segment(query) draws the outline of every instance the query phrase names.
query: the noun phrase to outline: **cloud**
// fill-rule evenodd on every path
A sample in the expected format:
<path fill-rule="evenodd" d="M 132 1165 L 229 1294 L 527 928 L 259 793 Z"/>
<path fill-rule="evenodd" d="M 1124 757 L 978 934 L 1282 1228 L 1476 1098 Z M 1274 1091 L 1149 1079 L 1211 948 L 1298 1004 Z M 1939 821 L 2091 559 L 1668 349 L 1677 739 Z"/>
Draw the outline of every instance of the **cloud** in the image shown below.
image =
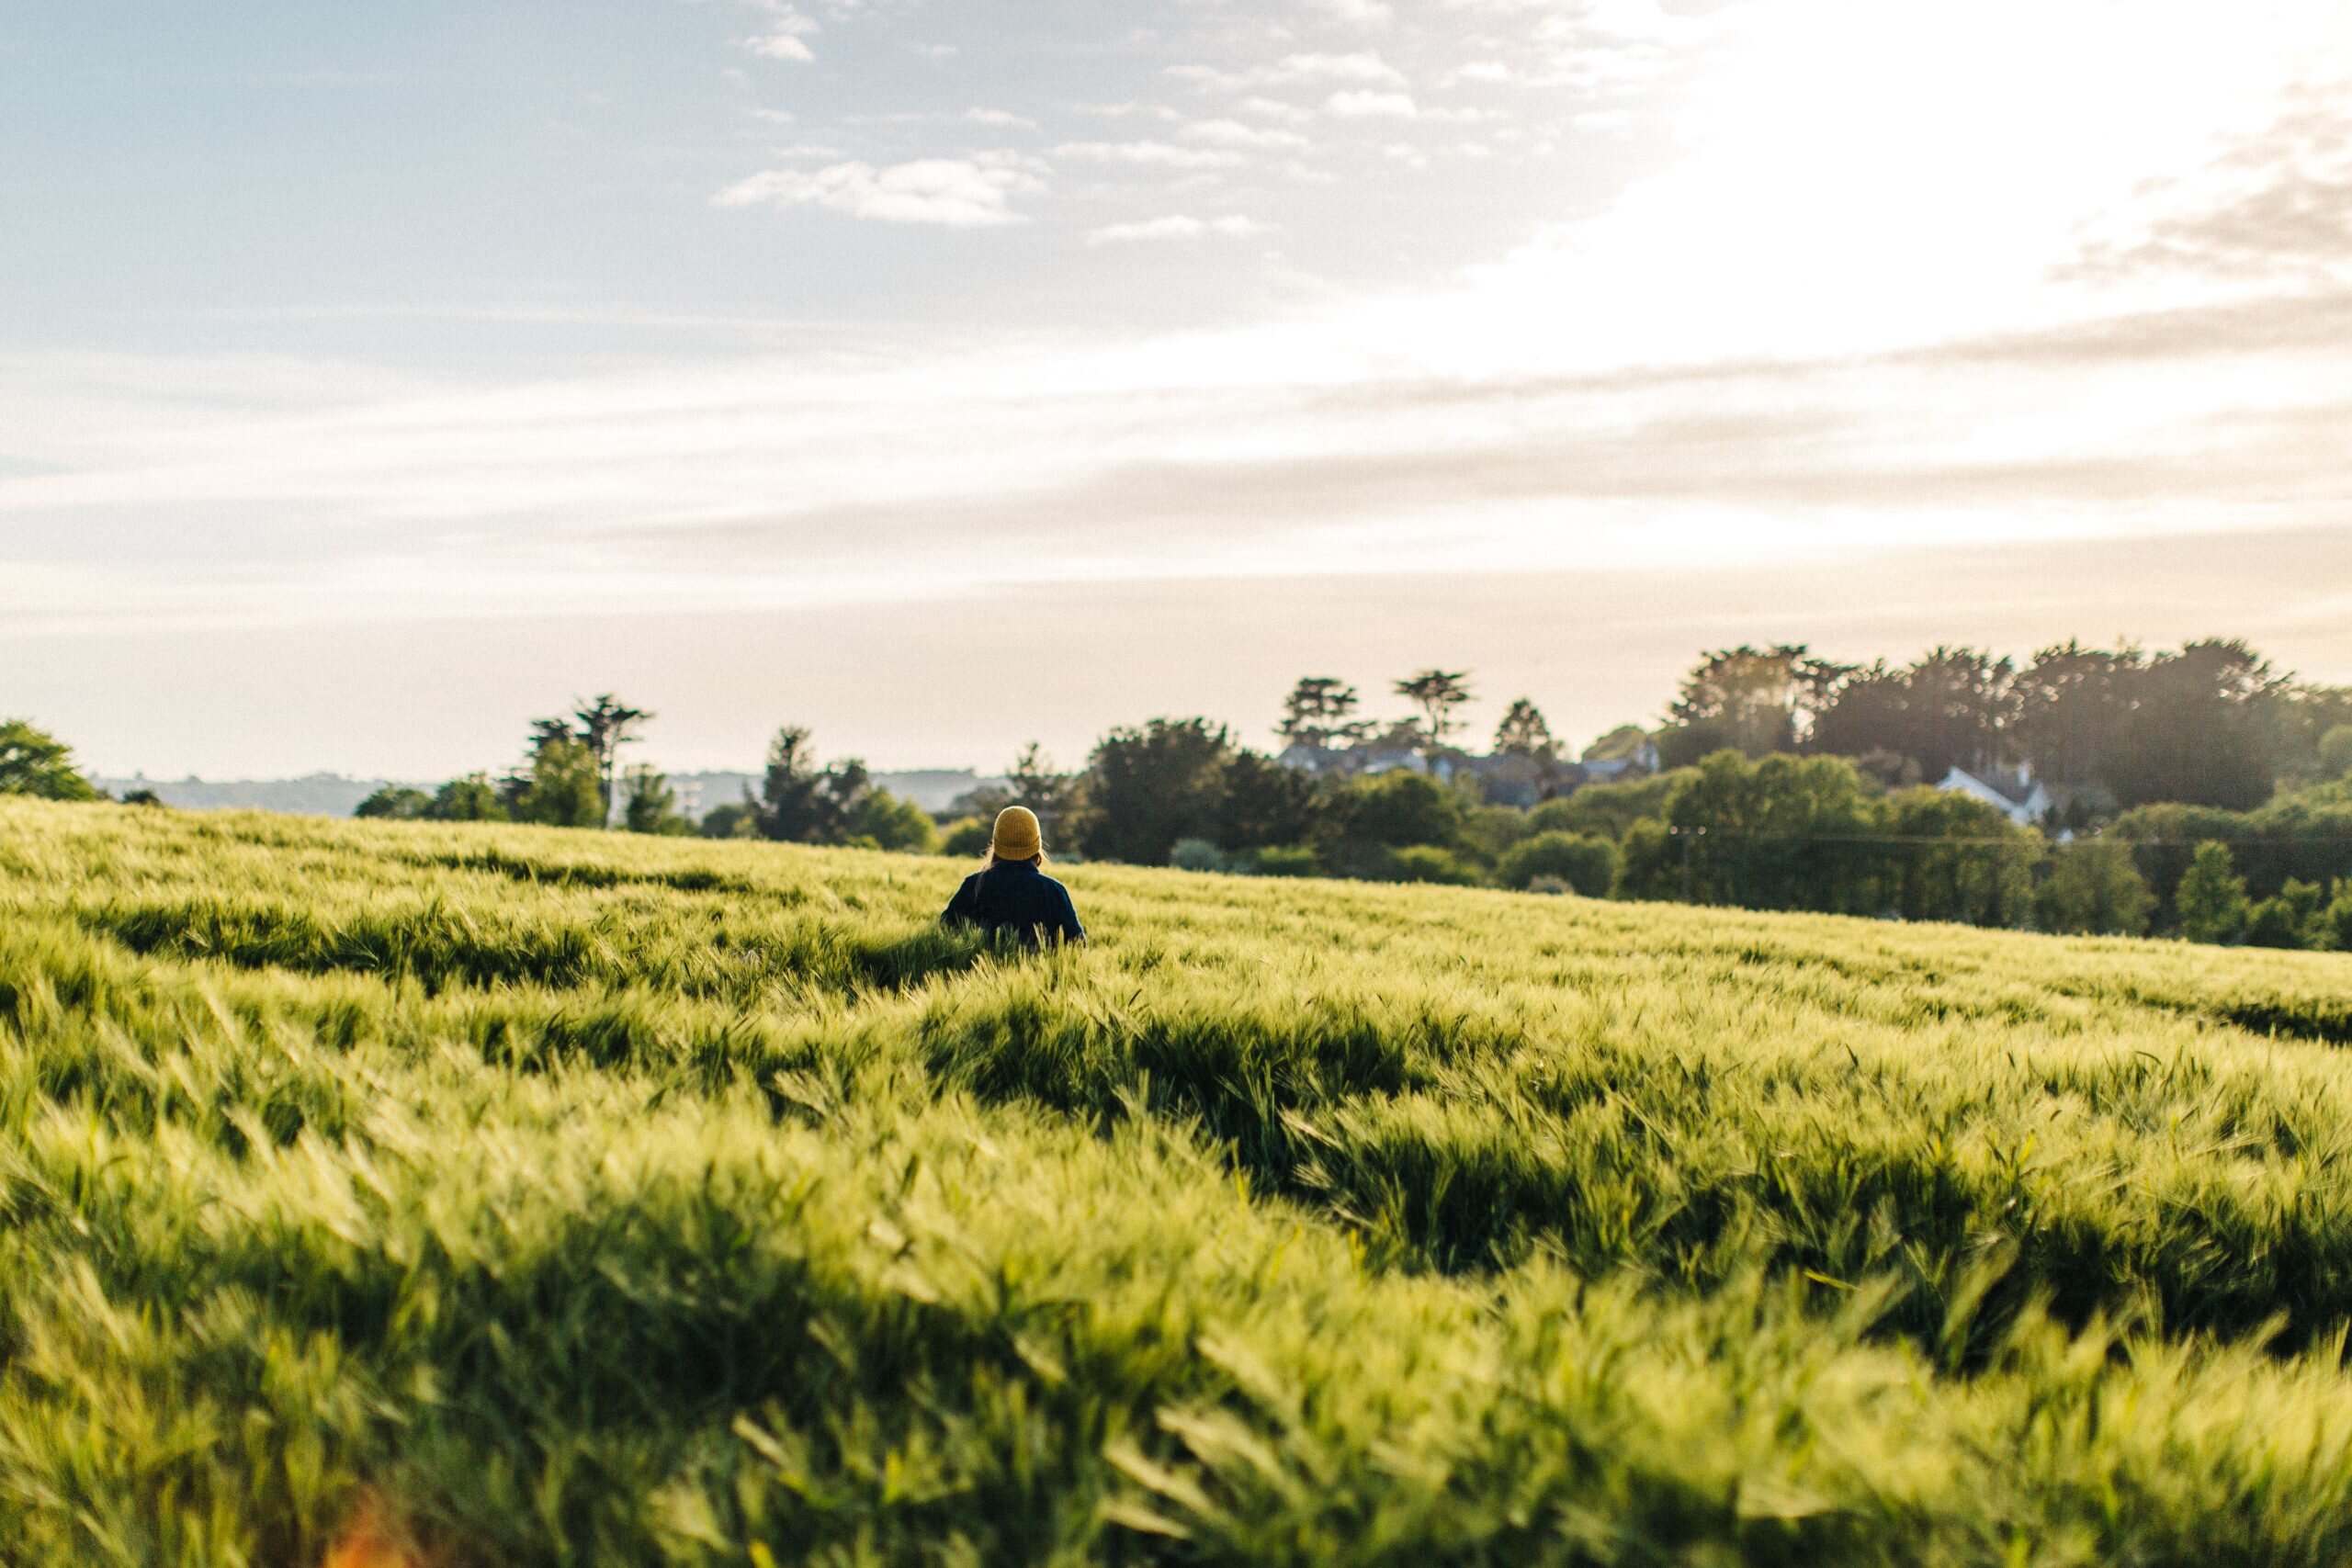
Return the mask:
<path fill-rule="evenodd" d="M 804 39 L 821 31 L 820 25 L 791 5 L 776 0 L 763 0 L 756 7 L 768 15 L 767 32 L 745 40 L 745 47 L 752 53 L 770 59 L 799 62 L 813 62 L 815 55 Z"/>
<path fill-rule="evenodd" d="M 1219 118 L 1189 123 L 1178 133 L 1186 140 L 1222 147 L 1295 151 L 1307 149 L 1311 144 L 1307 138 L 1293 131 L 1255 127 L 1229 118 Z"/>
<path fill-rule="evenodd" d="M 1502 61 L 1491 60 L 1467 63 L 1456 69 L 1452 74 L 1452 79 L 1458 82 L 1474 82 L 1488 84 L 1499 84 L 1510 81 L 1513 74 L 1510 66 Z"/>
<path fill-rule="evenodd" d="M 1245 100 L 1240 107 L 1246 111 L 1270 119 L 1295 124 L 1311 120 L 1314 117 L 1311 110 L 1283 101 L 1259 96 L 1253 96 Z"/>
<path fill-rule="evenodd" d="M 842 117 L 843 123 L 860 125 L 886 125 L 961 123 L 981 125 L 998 129 L 1037 129 L 1037 122 L 1033 118 L 1003 109 L 987 107 L 975 107 L 960 111 L 901 111 L 884 113 L 849 115 Z"/>
<path fill-rule="evenodd" d="M 1333 94 L 1326 102 L 1327 111 L 1340 118 L 1416 118 L 1419 112 L 1417 103 L 1409 94 L 1360 90 L 1348 90 Z"/>
<path fill-rule="evenodd" d="M 1101 163 L 1155 166 L 1189 170 L 1229 168 L 1246 164 L 1246 158 L 1228 151 L 1182 146 L 1154 140 L 1119 142 L 1097 141 L 1065 142 L 1053 149 L 1055 156 Z"/>
<path fill-rule="evenodd" d="M 993 152 L 959 158 L 922 159 L 883 167 L 858 161 L 837 164 L 814 172 L 780 168 L 758 173 L 721 191 L 713 200 L 721 207 L 820 207 L 867 220 L 960 228 L 999 227 L 1026 220 L 1009 205 L 1014 195 L 1045 193 L 1046 186 L 1032 170 L 1035 163 L 1011 152 Z"/>
<path fill-rule="evenodd" d="M 1393 7 L 1380 0 L 1306 0 L 1311 8 L 1323 12 L 1344 23 L 1377 28 L 1385 28 L 1394 19 Z"/>
<path fill-rule="evenodd" d="M 799 36 L 790 33 L 778 33 L 745 39 L 745 47 L 752 52 L 769 59 L 799 62 L 814 62 L 815 54 Z"/>
<path fill-rule="evenodd" d="M 1245 216 L 1235 215 L 1205 220 L 1184 215 L 1169 215 L 1147 220 L 1114 224 L 1091 231 L 1085 242 L 1091 246 L 1116 243 L 1166 240 L 1186 240 L 1209 235 L 1241 237 L 1260 232 L 1261 226 Z"/>
<path fill-rule="evenodd" d="M 1408 82 L 1405 74 L 1373 51 L 1344 53 L 1303 52 L 1291 54 L 1273 63 L 1237 71 L 1227 71 L 1203 65 L 1177 65 L 1167 68 L 1167 73 L 1205 89 L 1236 91 L 1252 87 L 1308 83 L 1340 82 L 1402 87 Z"/>
<path fill-rule="evenodd" d="M 2235 141 L 2201 171 L 2155 184 L 2126 236 L 2092 239 L 2062 275 L 2107 281 L 2145 274 L 2174 273 L 2233 281 L 2289 276 L 2332 277 L 2352 273 L 2352 88 L 2343 88 L 2334 100 L 2307 89 L 2270 127 Z"/>
<path fill-rule="evenodd" d="M 1112 118 L 1134 118 L 1138 117 L 1155 118 L 1170 123 L 1179 122 L 1182 118 L 1177 111 L 1161 105 L 1131 100 L 1119 102 L 1072 104 L 1069 108 L 1074 112 Z"/>

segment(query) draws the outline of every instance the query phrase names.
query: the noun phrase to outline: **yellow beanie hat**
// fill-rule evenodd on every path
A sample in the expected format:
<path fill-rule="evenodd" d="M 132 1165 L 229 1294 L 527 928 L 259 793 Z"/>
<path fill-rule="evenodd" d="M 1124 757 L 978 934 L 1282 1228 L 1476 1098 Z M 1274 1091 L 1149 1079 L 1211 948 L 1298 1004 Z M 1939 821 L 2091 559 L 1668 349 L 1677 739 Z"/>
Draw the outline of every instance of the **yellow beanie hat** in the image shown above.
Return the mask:
<path fill-rule="evenodd" d="M 1039 821 L 1033 812 L 1024 807 L 1012 806 L 1000 812 L 994 823 L 991 845 L 991 855 L 1001 860 L 1028 860 L 1042 853 L 1042 836 Z"/>

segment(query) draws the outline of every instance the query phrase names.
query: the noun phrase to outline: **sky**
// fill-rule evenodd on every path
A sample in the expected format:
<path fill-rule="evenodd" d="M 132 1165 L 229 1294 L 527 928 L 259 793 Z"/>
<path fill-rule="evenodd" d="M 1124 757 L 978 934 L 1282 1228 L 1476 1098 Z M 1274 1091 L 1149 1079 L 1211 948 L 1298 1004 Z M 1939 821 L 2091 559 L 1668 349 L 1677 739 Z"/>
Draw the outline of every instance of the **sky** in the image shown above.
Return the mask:
<path fill-rule="evenodd" d="M 1964 641 L 2022 654 L 2056 640 L 2242 636 L 2311 679 L 2352 682 L 2352 10 L 2337 0 L 1174 0 L 1123 7 L 1059 0 L 410 0 L 400 6 L 0 0 L 0 715 L 33 717 L 108 773 L 435 777 L 514 762 L 529 719 L 607 689 L 658 713 L 644 754 L 675 769 L 751 766 L 781 723 L 880 767 L 1001 766 L 1030 739 L 1071 766 L 1111 725 L 1204 712 L 1262 744 L 1295 677 L 1340 675 L 1386 714 L 1392 680 L 1429 666 L 1471 671 L 1483 724 L 1526 694 L 1572 742 L 1657 714 L 1699 649 L 1770 639 L 1856 660 Z"/>

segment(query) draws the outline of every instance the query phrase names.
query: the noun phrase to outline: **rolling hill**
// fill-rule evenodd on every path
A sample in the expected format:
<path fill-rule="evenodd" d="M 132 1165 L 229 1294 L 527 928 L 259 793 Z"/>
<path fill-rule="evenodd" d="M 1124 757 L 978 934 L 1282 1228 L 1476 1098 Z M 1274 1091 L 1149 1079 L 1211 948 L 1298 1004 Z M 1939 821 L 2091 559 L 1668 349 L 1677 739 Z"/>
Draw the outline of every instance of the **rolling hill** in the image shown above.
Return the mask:
<path fill-rule="evenodd" d="M 353 823 L 0 801 L 0 1534 L 23 1562 L 658 1562 L 2335 1563 L 2352 1556 L 2352 959 L 1425 888 L 1244 879 L 1091 865 L 1065 873 L 1097 940 L 1084 951 L 1023 960 L 933 924 L 963 864 L 870 853 L 517 829 Z"/>

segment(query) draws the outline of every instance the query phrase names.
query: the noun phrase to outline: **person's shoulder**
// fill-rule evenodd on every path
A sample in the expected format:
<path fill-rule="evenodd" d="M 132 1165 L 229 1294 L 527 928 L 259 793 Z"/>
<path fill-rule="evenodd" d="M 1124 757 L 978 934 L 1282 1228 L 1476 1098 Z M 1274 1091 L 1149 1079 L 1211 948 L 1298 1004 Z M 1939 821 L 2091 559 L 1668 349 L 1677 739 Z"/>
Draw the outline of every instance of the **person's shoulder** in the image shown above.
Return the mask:
<path fill-rule="evenodd" d="M 968 874 L 962 882 L 958 890 L 959 894 L 975 891 L 980 883 L 985 872 L 975 872 Z"/>
<path fill-rule="evenodd" d="M 1040 874 L 1040 880 L 1046 886 L 1066 897 L 1069 891 L 1065 884 L 1053 876 Z"/>

